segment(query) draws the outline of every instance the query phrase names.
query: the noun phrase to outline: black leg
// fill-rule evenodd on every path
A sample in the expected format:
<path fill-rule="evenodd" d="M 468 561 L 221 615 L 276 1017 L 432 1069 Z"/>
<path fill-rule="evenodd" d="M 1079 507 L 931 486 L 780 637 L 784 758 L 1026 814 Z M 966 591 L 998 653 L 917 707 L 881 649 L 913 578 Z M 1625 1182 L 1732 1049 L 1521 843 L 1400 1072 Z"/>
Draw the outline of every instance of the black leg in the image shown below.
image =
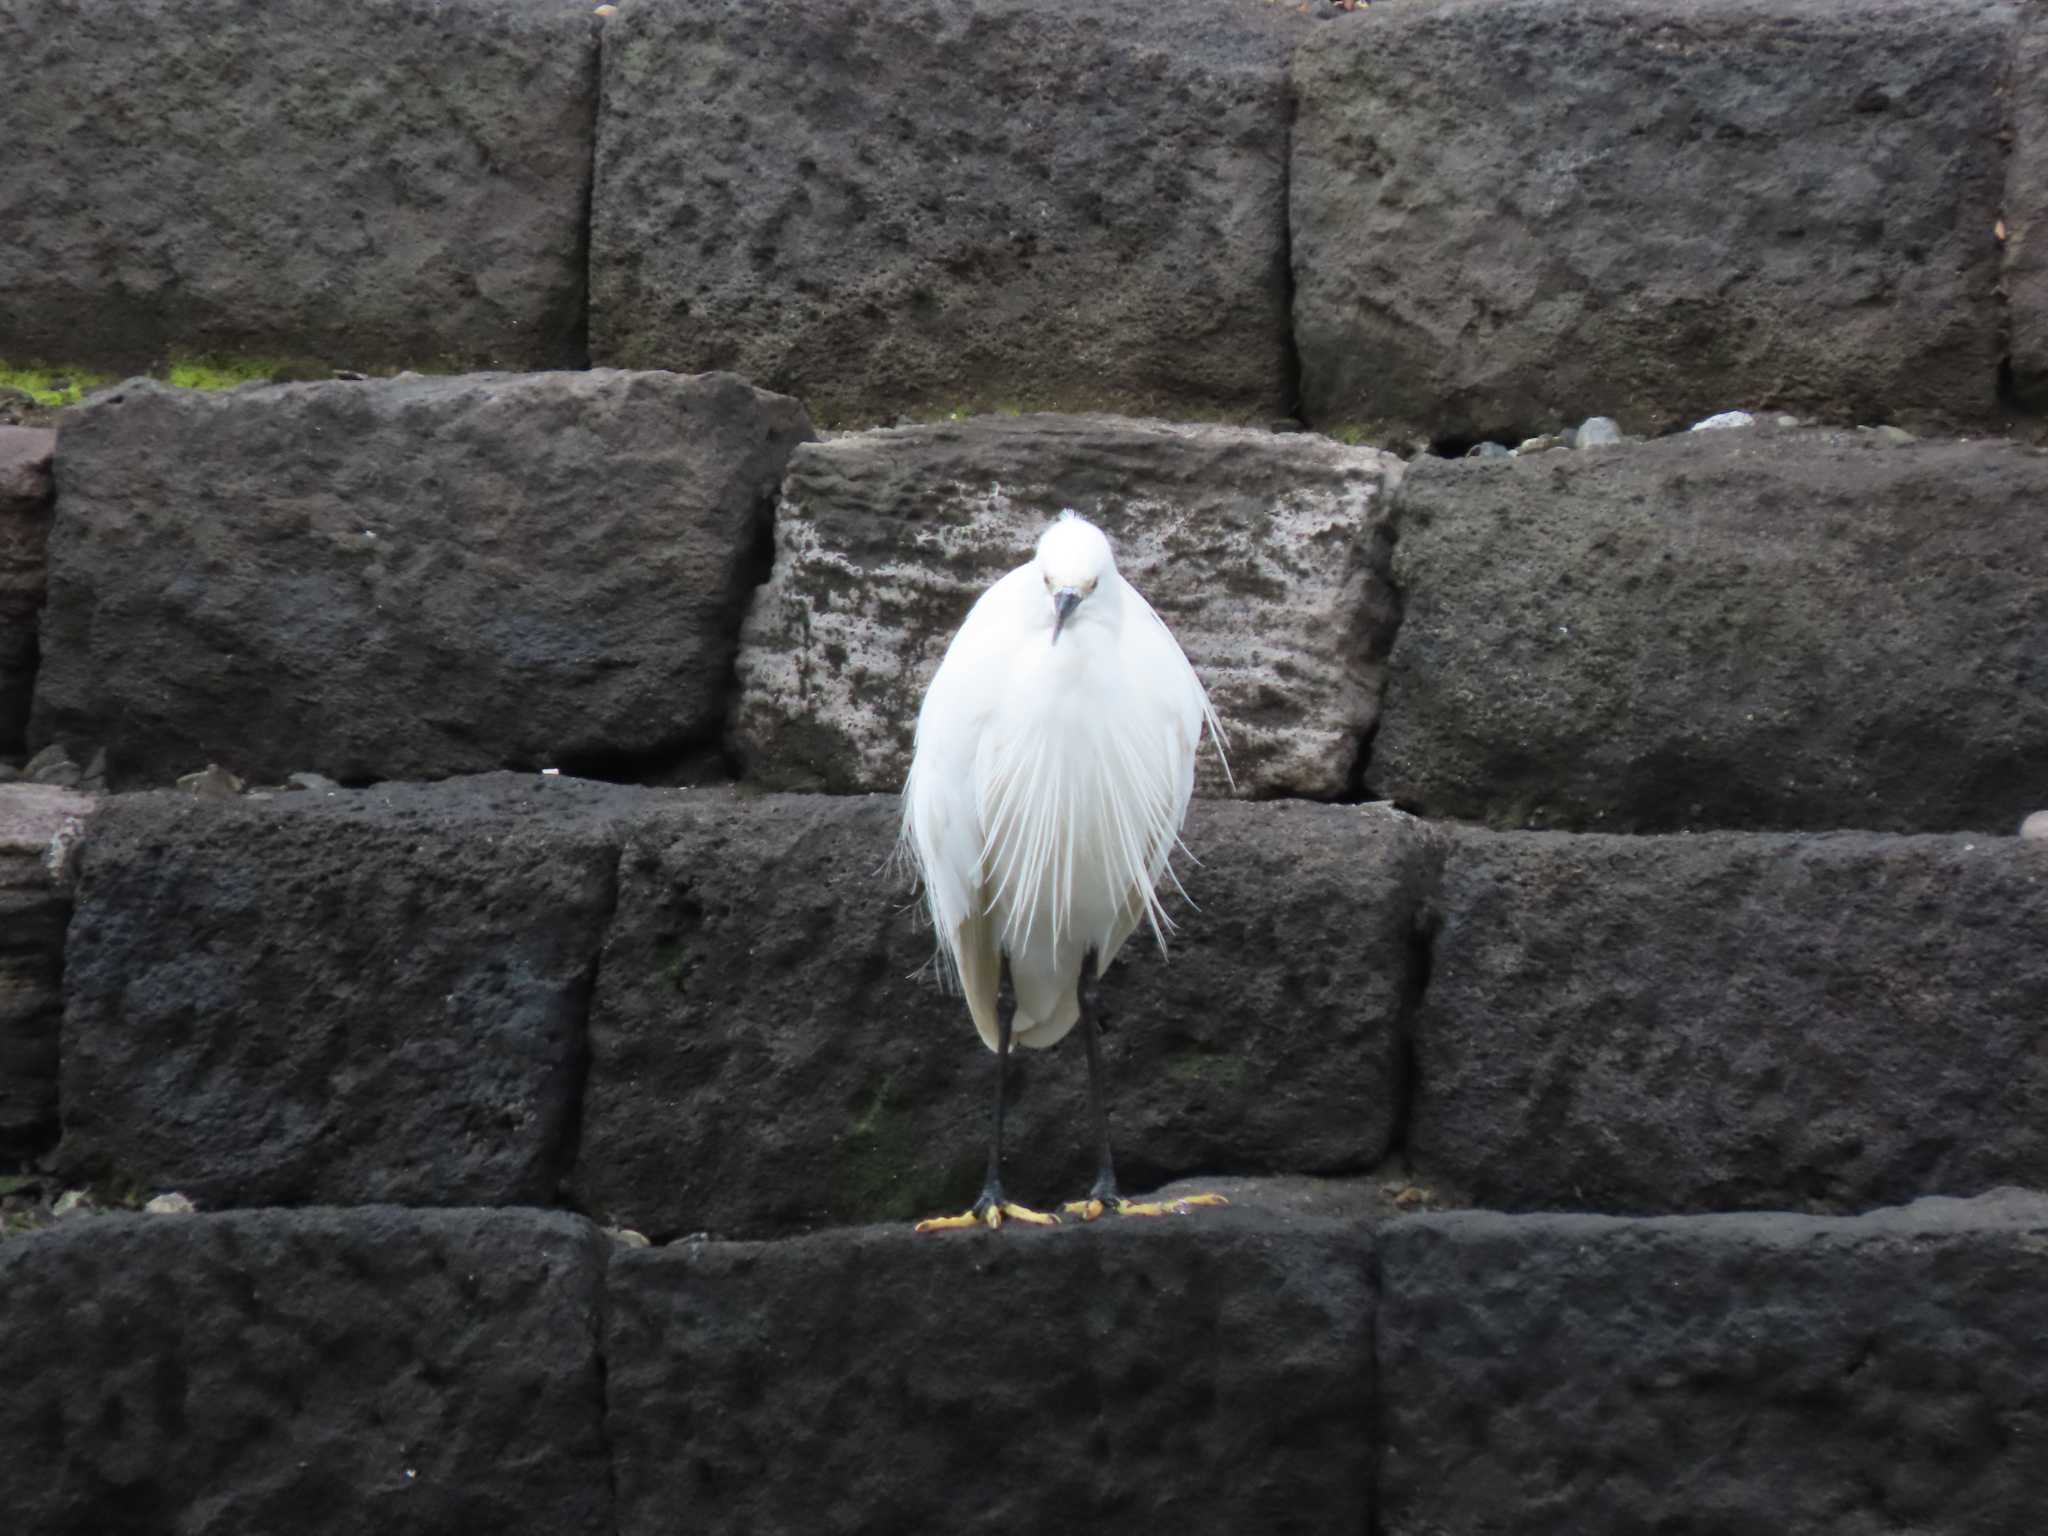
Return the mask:
<path fill-rule="evenodd" d="M 1084 959 L 1079 986 L 1080 1019 L 1079 1026 L 1083 1036 L 1088 1066 L 1090 1107 L 1098 1148 L 1098 1173 L 1088 1198 L 1114 1206 L 1120 1199 L 1114 1167 L 1098 1038 L 1099 1025 L 1094 968 L 1095 957 L 1093 951 Z"/>
<path fill-rule="evenodd" d="M 973 1208 L 976 1216 L 985 1216 L 988 1210 L 1003 1203 L 1001 1172 L 1004 1126 L 1007 1092 L 1007 1074 L 1015 1011 L 1000 1017 L 996 1069 L 996 1087 L 993 1129 L 985 1182 Z"/>

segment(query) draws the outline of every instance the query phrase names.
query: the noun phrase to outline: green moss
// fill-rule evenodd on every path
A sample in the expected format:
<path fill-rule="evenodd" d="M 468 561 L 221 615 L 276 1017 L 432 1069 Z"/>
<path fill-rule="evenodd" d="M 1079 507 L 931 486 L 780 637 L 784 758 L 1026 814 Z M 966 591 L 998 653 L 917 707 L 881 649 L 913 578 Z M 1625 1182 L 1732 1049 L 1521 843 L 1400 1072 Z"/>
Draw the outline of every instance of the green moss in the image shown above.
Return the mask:
<path fill-rule="evenodd" d="M 1231 1052 L 1194 1049 L 1168 1058 L 1164 1064 L 1165 1074 L 1178 1084 L 1191 1088 L 1207 1088 L 1226 1095 L 1241 1093 L 1249 1086 L 1250 1068 L 1243 1055 Z"/>
<path fill-rule="evenodd" d="M 978 1165 L 972 1155 L 935 1168 L 920 1156 L 929 1150 L 914 1118 L 896 1104 L 894 1076 L 884 1080 L 838 1142 L 827 1187 L 834 1211 L 852 1221 L 908 1221 L 933 1214 L 964 1209 L 978 1187 Z"/>
<path fill-rule="evenodd" d="M 678 996 L 684 993 L 691 966 L 691 959 L 688 945 L 678 939 L 664 939 L 656 943 L 654 951 L 655 970 Z"/>
<path fill-rule="evenodd" d="M 291 375 L 295 370 L 290 363 L 278 359 L 242 358 L 211 355 L 205 357 L 173 359 L 165 374 L 165 380 L 174 387 L 202 390 L 224 390 L 251 383 L 268 383 Z"/>
<path fill-rule="evenodd" d="M 0 390 L 15 390 L 27 395 L 39 407 L 50 409 L 78 404 L 89 391 L 144 373 L 176 387 L 216 392 L 247 384 L 314 381 L 334 378 L 336 364 L 307 356 L 209 353 L 203 354 L 174 354 L 169 362 L 118 373 L 63 364 L 15 363 L 0 358 Z M 469 365 L 443 358 L 396 366 L 361 370 L 368 377 L 387 377 L 402 371 L 441 375 L 470 371 Z"/>
<path fill-rule="evenodd" d="M 0 358 L 0 389 L 11 389 L 26 394 L 39 406 L 60 407 L 78 403 L 87 391 L 115 381 L 116 376 L 90 370 L 63 367 L 15 366 Z"/>

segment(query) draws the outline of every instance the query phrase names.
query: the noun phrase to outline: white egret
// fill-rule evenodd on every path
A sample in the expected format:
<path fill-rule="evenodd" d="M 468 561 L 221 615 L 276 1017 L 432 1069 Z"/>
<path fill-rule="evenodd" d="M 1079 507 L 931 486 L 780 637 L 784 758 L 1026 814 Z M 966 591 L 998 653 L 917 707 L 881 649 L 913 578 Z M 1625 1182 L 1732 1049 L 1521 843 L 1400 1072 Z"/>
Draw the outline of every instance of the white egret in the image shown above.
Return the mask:
<path fill-rule="evenodd" d="M 1156 891 L 1186 813 L 1202 731 L 1222 750 L 1221 730 L 1198 677 L 1156 611 L 1118 573 L 1108 539 L 1069 510 L 1043 533 L 1032 560 L 1001 577 L 979 598 L 952 641 L 922 703 L 903 801 L 903 838 L 920 872 L 944 970 L 958 982 L 979 1035 L 997 1057 L 995 1115 L 985 1186 L 969 1213 L 919 1223 L 918 1231 L 1059 1219 L 1007 1201 L 1002 1188 L 1002 1139 L 1010 1047 L 1050 1048 L 1082 1023 L 1100 1168 L 1090 1195 L 1065 1207 L 1089 1220 L 1106 1210 L 1142 1216 L 1222 1201 L 1211 1195 L 1152 1205 L 1123 1200 L 1114 1174 L 1092 995 L 1095 982 L 1142 920 L 1162 943 L 1170 923 Z M 1011 1017 L 999 1017 L 998 981 L 1007 957 L 1015 1001 Z"/>

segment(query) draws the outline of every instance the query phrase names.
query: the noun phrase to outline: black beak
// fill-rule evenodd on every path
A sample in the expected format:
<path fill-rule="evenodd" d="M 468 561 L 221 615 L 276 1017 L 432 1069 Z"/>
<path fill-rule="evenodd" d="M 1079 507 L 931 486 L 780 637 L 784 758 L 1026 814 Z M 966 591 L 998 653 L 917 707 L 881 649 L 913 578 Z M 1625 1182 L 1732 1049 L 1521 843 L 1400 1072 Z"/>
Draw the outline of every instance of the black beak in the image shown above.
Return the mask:
<path fill-rule="evenodd" d="M 1053 593 L 1056 615 L 1052 641 L 1056 644 L 1062 629 L 1082 599 L 1083 593 L 1075 587 L 1061 587 Z"/>

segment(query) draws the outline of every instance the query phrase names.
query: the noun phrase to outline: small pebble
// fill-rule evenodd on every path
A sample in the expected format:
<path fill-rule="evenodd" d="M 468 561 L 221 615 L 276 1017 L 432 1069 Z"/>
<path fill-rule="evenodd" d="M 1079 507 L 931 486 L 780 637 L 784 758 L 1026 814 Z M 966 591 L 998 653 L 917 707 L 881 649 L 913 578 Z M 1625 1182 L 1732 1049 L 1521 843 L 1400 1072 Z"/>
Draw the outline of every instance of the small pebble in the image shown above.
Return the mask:
<path fill-rule="evenodd" d="M 1584 422 L 1578 429 L 1574 442 L 1575 448 L 1582 449 L 1619 445 L 1624 439 L 1618 424 L 1613 419 L 1604 417 L 1593 417 Z"/>
<path fill-rule="evenodd" d="M 1802 419 L 1794 415 L 1788 414 L 1780 414 L 1774 418 L 1775 425 L 1782 429 L 1794 429 L 1803 425 Z"/>
<path fill-rule="evenodd" d="M 540 769 L 542 776 L 555 777 L 559 777 L 561 772 L 560 768 L 552 767 Z"/>
<path fill-rule="evenodd" d="M 1466 451 L 1465 457 L 1479 459 L 1513 457 L 1513 451 L 1503 444 L 1491 441 L 1481 441 Z"/>
<path fill-rule="evenodd" d="M 63 1192 L 55 1202 L 52 1208 L 52 1215 L 60 1219 L 79 1212 L 90 1213 L 97 1209 L 87 1191 L 74 1189 Z"/>
<path fill-rule="evenodd" d="M 2018 834 L 2022 839 L 2048 842 L 2048 809 L 2031 813 L 2022 823 Z"/>
<path fill-rule="evenodd" d="M 605 1229 L 608 1236 L 618 1245 L 628 1248 L 647 1248 L 651 1246 L 650 1240 L 643 1234 L 636 1230 L 619 1227 Z"/>
<path fill-rule="evenodd" d="M 1546 434 L 1525 439 L 1517 446 L 1516 453 L 1522 455 L 1557 450 L 1570 446 L 1563 437 L 1553 434 Z"/>
<path fill-rule="evenodd" d="M 1894 446 L 1903 446 L 1918 441 L 1915 435 L 1893 425 L 1869 426 L 1857 427 L 1858 432 L 1868 434 L 1887 445 Z"/>
<path fill-rule="evenodd" d="M 341 789 L 340 783 L 316 772 L 304 771 L 293 773 L 287 777 L 289 785 L 303 790 L 314 791 L 327 791 Z"/>
<path fill-rule="evenodd" d="M 77 788 L 84 772 L 70 759 L 64 745 L 52 744 L 32 756 L 23 769 L 23 776 L 33 783 L 58 785 L 67 788 Z"/>
<path fill-rule="evenodd" d="M 1694 424 L 1689 430 L 1694 432 L 1752 427 L 1756 419 L 1746 411 L 1734 410 L 1717 413 Z"/>
<path fill-rule="evenodd" d="M 172 1192 L 153 1197 L 142 1207 L 145 1213 L 163 1215 L 193 1214 L 197 1207 L 189 1198 L 181 1193 Z"/>
<path fill-rule="evenodd" d="M 179 777 L 175 782 L 178 788 L 204 799 L 227 799 L 239 796 L 243 788 L 242 780 L 215 763 L 209 763 L 204 770 Z"/>

